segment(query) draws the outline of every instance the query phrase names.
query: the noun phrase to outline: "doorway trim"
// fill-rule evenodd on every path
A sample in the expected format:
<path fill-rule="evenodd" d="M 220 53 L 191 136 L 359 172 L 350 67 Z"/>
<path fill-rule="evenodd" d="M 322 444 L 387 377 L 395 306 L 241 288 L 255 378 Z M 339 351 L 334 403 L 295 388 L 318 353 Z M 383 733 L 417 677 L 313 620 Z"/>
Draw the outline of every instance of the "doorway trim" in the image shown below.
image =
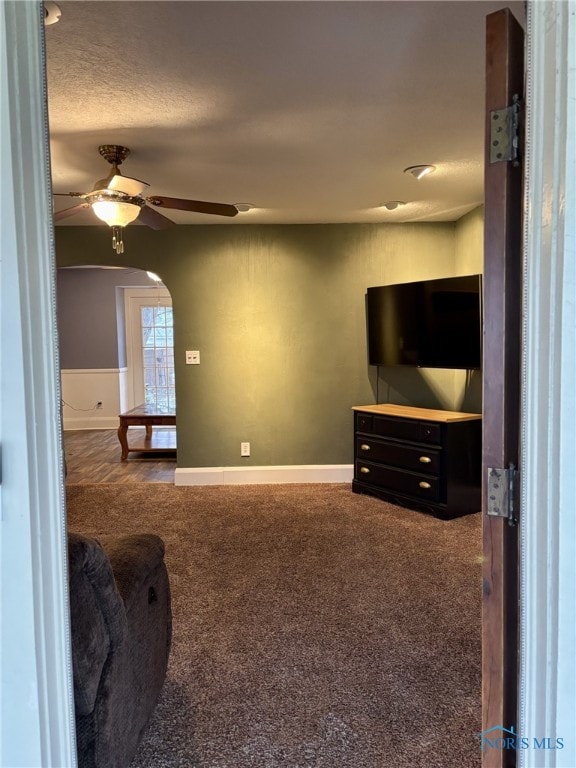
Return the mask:
<path fill-rule="evenodd" d="M 144 403 L 143 386 L 139 387 L 138 376 L 143 373 L 143 365 L 141 351 L 141 329 L 140 322 L 136 320 L 134 316 L 137 308 L 159 302 L 164 306 L 172 306 L 172 298 L 168 288 L 157 286 L 144 286 L 135 288 L 124 288 L 124 309 L 125 319 L 127 375 L 126 386 L 126 411 Z"/>
<path fill-rule="evenodd" d="M 2 187 L 2 238 L 0 319 L 2 327 L 2 381 L 0 411 L 0 435 L 2 443 L 2 473 L 0 491 L 0 570 L 1 578 L 0 623 L 2 627 L 0 764 L 14 766 L 76 766 L 70 620 L 69 613 L 59 371 L 56 324 L 54 235 L 52 214 L 43 32 L 44 10 L 42 2 L 0 1 L 0 71 Z"/>
<path fill-rule="evenodd" d="M 573 719 L 576 700 L 576 665 L 574 657 L 576 614 L 573 589 L 576 582 L 576 486 L 574 466 L 576 451 L 575 415 L 576 411 L 576 258 L 576 44 L 576 2 L 572 0 L 550 0 L 528 4 L 527 154 L 525 197 L 526 222 L 525 243 L 522 423 L 521 427 L 523 475 L 521 485 L 523 518 L 520 522 L 520 733 L 529 738 L 564 738 L 564 748 L 539 753 L 532 749 L 518 751 L 520 766 L 576 766 L 576 741 L 573 737 Z"/>

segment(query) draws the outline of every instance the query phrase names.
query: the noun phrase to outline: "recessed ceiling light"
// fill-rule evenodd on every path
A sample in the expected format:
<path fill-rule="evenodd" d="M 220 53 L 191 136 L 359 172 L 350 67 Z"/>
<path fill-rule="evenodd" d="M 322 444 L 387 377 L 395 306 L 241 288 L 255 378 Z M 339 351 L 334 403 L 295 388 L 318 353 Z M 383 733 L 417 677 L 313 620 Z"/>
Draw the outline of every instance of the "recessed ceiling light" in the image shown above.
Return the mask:
<path fill-rule="evenodd" d="M 411 166 L 404 169 L 404 173 L 407 173 L 413 176 L 418 180 L 432 173 L 436 170 L 436 166 L 432 165 L 414 165 L 416 166 Z"/>
<path fill-rule="evenodd" d="M 44 3 L 44 25 L 47 26 L 57 23 L 60 19 L 61 15 L 61 10 L 58 5 L 50 0 L 46 0 Z"/>
<path fill-rule="evenodd" d="M 246 212 L 256 208 L 256 206 L 252 204 L 246 203 L 236 203 L 234 205 L 239 212 Z"/>
<path fill-rule="evenodd" d="M 395 200 L 390 200 L 392 201 L 387 201 L 380 204 L 379 207 L 385 208 L 389 211 L 392 211 L 407 204 L 403 201 Z"/>

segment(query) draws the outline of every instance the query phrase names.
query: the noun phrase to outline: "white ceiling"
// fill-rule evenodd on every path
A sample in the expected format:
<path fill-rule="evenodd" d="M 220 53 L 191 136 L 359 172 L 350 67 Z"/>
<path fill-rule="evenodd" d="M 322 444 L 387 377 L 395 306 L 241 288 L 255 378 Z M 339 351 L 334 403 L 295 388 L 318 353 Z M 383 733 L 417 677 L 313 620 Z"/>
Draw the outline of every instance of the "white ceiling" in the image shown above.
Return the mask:
<path fill-rule="evenodd" d="M 258 207 L 233 219 L 162 209 L 177 224 L 454 221 L 483 201 L 484 17 L 505 5 L 500 2 L 434 1 L 270 2 L 225 2 L 60 0 L 61 20 L 46 28 L 46 38 L 53 186 L 54 192 L 87 191 L 110 170 L 96 150 L 100 144 L 123 144 L 133 151 L 122 167 L 124 174 L 150 182 L 148 193 L 228 203 L 250 203 Z M 405 167 L 423 163 L 436 164 L 436 172 L 421 182 L 402 172 Z M 98 220 L 88 211 L 62 221 L 62 225 L 94 224 Z M 377 206 L 386 200 L 404 200 L 409 204 L 391 213 Z M 56 211 L 76 204 L 73 198 L 55 197 Z M 523 3 L 508 4 L 523 24 Z"/>

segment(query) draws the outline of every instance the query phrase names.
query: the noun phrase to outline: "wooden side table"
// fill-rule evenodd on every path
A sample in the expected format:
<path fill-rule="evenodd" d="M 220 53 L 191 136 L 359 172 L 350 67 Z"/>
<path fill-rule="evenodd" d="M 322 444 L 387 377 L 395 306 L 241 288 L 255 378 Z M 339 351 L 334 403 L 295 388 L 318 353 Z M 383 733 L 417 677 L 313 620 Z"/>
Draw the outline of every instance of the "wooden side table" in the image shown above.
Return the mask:
<path fill-rule="evenodd" d="M 122 447 L 121 460 L 127 460 L 129 452 L 170 452 L 175 453 L 177 447 L 173 438 L 169 444 L 159 439 L 153 432 L 153 426 L 176 426 L 176 414 L 174 410 L 160 412 L 153 405 L 143 404 L 119 415 L 118 438 Z M 130 446 L 128 442 L 128 430 L 129 426 L 145 426 L 145 436 L 144 443 Z"/>

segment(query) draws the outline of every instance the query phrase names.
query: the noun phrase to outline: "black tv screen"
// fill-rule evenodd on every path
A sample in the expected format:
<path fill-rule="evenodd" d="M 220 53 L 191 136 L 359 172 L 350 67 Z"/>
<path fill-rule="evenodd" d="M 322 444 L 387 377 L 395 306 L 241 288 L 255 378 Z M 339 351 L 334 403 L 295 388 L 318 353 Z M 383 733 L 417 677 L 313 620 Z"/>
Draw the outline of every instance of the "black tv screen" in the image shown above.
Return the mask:
<path fill-rule="evenodd" d="M 367 318 L 369 361 L 370 365 L 387 366 L 410 366 L 461 369 L 477 369 L 481 368 L 482 316 L 481 275 L 468 276 L 430 280 L 367 288 Z"/>

